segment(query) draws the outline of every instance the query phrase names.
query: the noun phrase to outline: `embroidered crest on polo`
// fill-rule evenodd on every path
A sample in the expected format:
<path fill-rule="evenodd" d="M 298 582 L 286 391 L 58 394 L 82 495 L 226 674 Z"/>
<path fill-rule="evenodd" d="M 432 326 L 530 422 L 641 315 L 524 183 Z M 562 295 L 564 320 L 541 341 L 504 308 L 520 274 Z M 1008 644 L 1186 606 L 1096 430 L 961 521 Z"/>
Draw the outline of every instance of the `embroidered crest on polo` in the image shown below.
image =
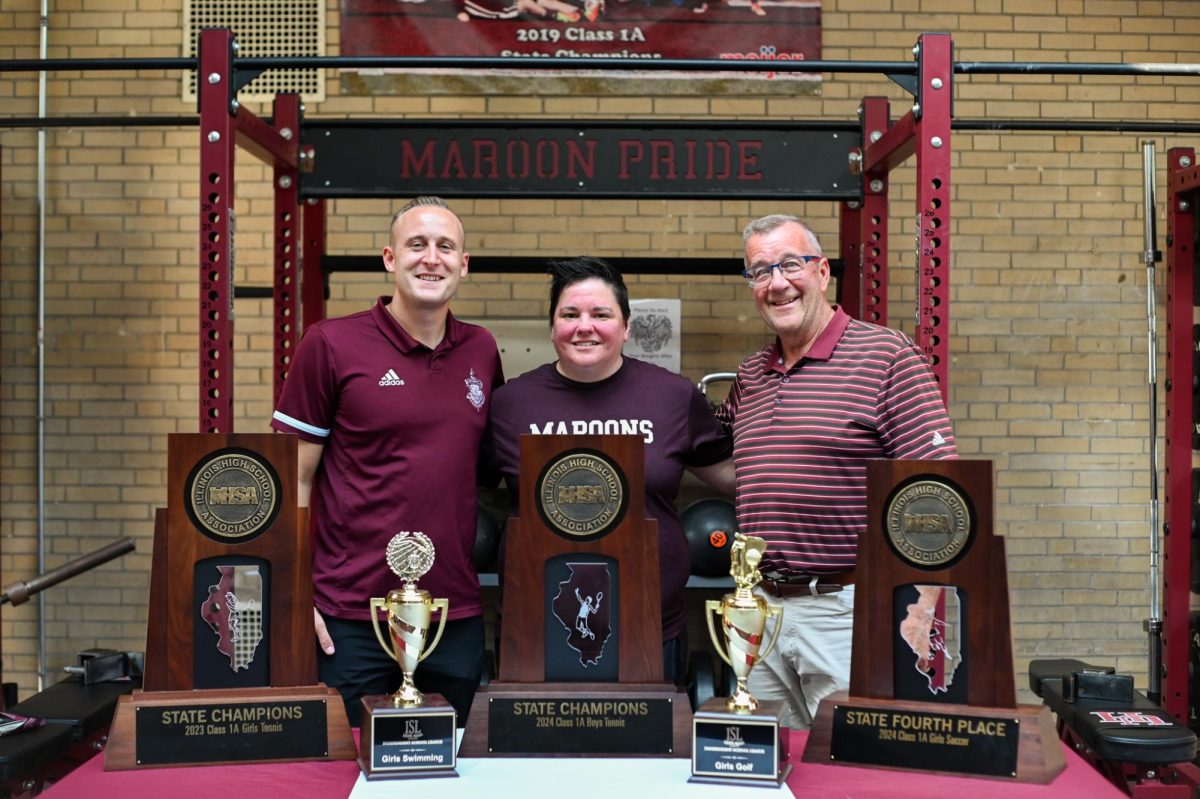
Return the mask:
<path fill-rule="evenodd" d="M 404 381 L 393 369 L 389 368 L 385 374 L 380 379 L 378 384 L 381 386 L 401 386 L 405 385 Z"/>
<path fill-rule="evenodd" d="M 481 409 L 485 401 L 482 381 L 476 376 L 472 367 L 468 376 L 464 381 L 468 390 L 466 396 L 468 400 L 477 411 Z"/>
<path fill-rule="evenodd" d="M 932 444 L 935 446 L 939 446 L 943 445 L 947 442 L 942 435 L 938 431 L 934 431 L 932 438 Z"/>

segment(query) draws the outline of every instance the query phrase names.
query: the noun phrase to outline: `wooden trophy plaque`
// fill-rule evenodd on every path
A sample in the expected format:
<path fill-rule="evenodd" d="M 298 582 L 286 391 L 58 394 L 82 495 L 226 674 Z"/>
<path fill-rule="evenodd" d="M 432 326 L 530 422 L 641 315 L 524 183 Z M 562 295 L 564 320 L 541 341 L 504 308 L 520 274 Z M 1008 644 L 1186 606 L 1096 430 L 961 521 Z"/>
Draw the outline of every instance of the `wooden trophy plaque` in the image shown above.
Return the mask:
<path fill-rule="evenodd" d="M 657 522 L 644 517 L 644 444 L 639 436 L 522 435 L 520 444 L 519 517 L 509 519 L 506 533 L 500 626 L 499 676 L 476 694 L 459 753 L 460 757 L 593 756 L 690 757 L 690 708 L 686 694 L 663 680 Z"/>
<path fill-rule="evenodd" d="M 295 436 L 269 434 L 172 434 L 168 442 L 168 507 L 156 512 L 143 688 L 119 700 L 105 759 L 106 770 L 237 762 L 275 762 L 318 759 L 354 759 L 356 753 L 340 694 L 317 683 L 310 542 L 306 509 L 296 507 L 297 452 Z"/>
<path fill-rule="evenodd" d="M 867 529 L 858 546 L 850 691 L 835 693 L 821 702 L 804 754 L 804 761 L 932 772 L 1048 784 L 1066 765 L 1047 707 L 1017 705 L 1015 689 L 1004 540 L 993 533 L 993 481 L 991 461 L 956 460 L 920 461 L 873 460 L 867 464 Z"/>

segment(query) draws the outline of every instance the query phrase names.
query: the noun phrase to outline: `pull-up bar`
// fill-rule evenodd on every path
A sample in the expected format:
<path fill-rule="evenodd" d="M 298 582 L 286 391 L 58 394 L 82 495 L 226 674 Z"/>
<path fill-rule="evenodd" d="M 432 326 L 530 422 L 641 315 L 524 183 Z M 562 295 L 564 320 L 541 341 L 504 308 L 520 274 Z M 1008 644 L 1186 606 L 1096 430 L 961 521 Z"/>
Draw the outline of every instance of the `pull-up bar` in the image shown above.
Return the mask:
<path fill-rule="evenodd" d="M 489 70 L 597 70 L 597 59 L 582 57 L 556 57 L 531 61 L 498 57 L 327 56 L 272 56 L 268 57 L 233 57 L 233 70 L 250 72 L 277 69 L 384 69 L 401 70 L 446 69 Z M 1200 63 L 1170 63 L 954 62 L 951 69 L 955 74 L 1157 76 L 1200 77 Z M 157 58 L 13 59 L 0 61 L 0 72 L 160 70 L 198 70 L 200 58 Z M 604 58 L 603 68 L 613 70 L 697 72 L 764 72 L 764 61 L 742 59 L 638 59 Z M 807 61 L 770 61 L 770 71 L 778 73 L 803 73 L 917 75 L 919 67 L 915 61 L 833 60 L 818 59 Z"/>

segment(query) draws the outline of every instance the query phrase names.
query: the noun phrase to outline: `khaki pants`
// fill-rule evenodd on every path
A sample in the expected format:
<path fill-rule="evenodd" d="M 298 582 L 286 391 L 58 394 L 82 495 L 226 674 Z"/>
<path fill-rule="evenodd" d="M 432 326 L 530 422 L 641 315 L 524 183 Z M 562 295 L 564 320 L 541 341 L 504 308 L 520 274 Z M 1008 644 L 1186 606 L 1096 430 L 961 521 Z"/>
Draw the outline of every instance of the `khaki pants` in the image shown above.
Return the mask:
<path fill-rule="evenodd" d="M 849 684 L 854 596 L 854 586 L 850 585 L 836 593 L 814 596 L 774 597 L 760 590 L 755 592 L 770 602 L 783 604 L 783 619 L 778 641 L 768 656 L 753 667 L 747 685 L 748 689 L 759 701 L 780 700 L 784 702 L 784 726 L 796 729 L 809 729 L 822 698 L 836 691 L 847 689 Z M 774 620 L 768 620 L 768 636 Z"/>

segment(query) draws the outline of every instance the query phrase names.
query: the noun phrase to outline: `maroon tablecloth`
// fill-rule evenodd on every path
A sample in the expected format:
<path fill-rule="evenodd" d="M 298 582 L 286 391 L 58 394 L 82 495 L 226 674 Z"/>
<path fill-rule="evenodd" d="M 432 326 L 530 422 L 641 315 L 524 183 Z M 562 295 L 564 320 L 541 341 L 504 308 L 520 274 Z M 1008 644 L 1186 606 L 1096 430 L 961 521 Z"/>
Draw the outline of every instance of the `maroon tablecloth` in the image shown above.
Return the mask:
<path fill-rule="evenodd" d="M 261 765 L 188 767 L 116 772 L 103 772 L 103 757 L 97 755 L 42 795 L 57 799 L 133 799 L 137 797 L 162 797 L 166 799 L 193 799 L 235 796 L 257 799 L 343 799 L 349 795 L 360 773 L 357 764 L 351 761 Z M 1126 796 L 1064 746 L 1068 768 L 1048 786 L 1030 785 L 1008 781 L 972 779 L 840 766 L 810 764 L 799 761 L 808 733 L 793 732 L 791 747 L 795 763 L 788 784 L 796 796 L 805 799 L 893 799 L 903 797 L 970 799 L 1101 799 Z M 612 775 L 614 796 L 636 794 L 622 790 L 619 772 Z M 678 795 L 686 797 L 689 785 L 681 782 Z"/>
<path fill-rule="evenodd" d="M 794 767 L 787 783 L 795 796 L 805 799 L 900 799 L 907 796 L 916 799 L 1049 799 L 1102 799 L 1127 797 L 1121 792 L 1063 743 L 1067 769 L 1048 785 L 1034 785 L 1004 780 L 976 779 L 910 772 L 804 763 L 800 761 L 808 732 L 793 732 L 791 742 Z"/>

